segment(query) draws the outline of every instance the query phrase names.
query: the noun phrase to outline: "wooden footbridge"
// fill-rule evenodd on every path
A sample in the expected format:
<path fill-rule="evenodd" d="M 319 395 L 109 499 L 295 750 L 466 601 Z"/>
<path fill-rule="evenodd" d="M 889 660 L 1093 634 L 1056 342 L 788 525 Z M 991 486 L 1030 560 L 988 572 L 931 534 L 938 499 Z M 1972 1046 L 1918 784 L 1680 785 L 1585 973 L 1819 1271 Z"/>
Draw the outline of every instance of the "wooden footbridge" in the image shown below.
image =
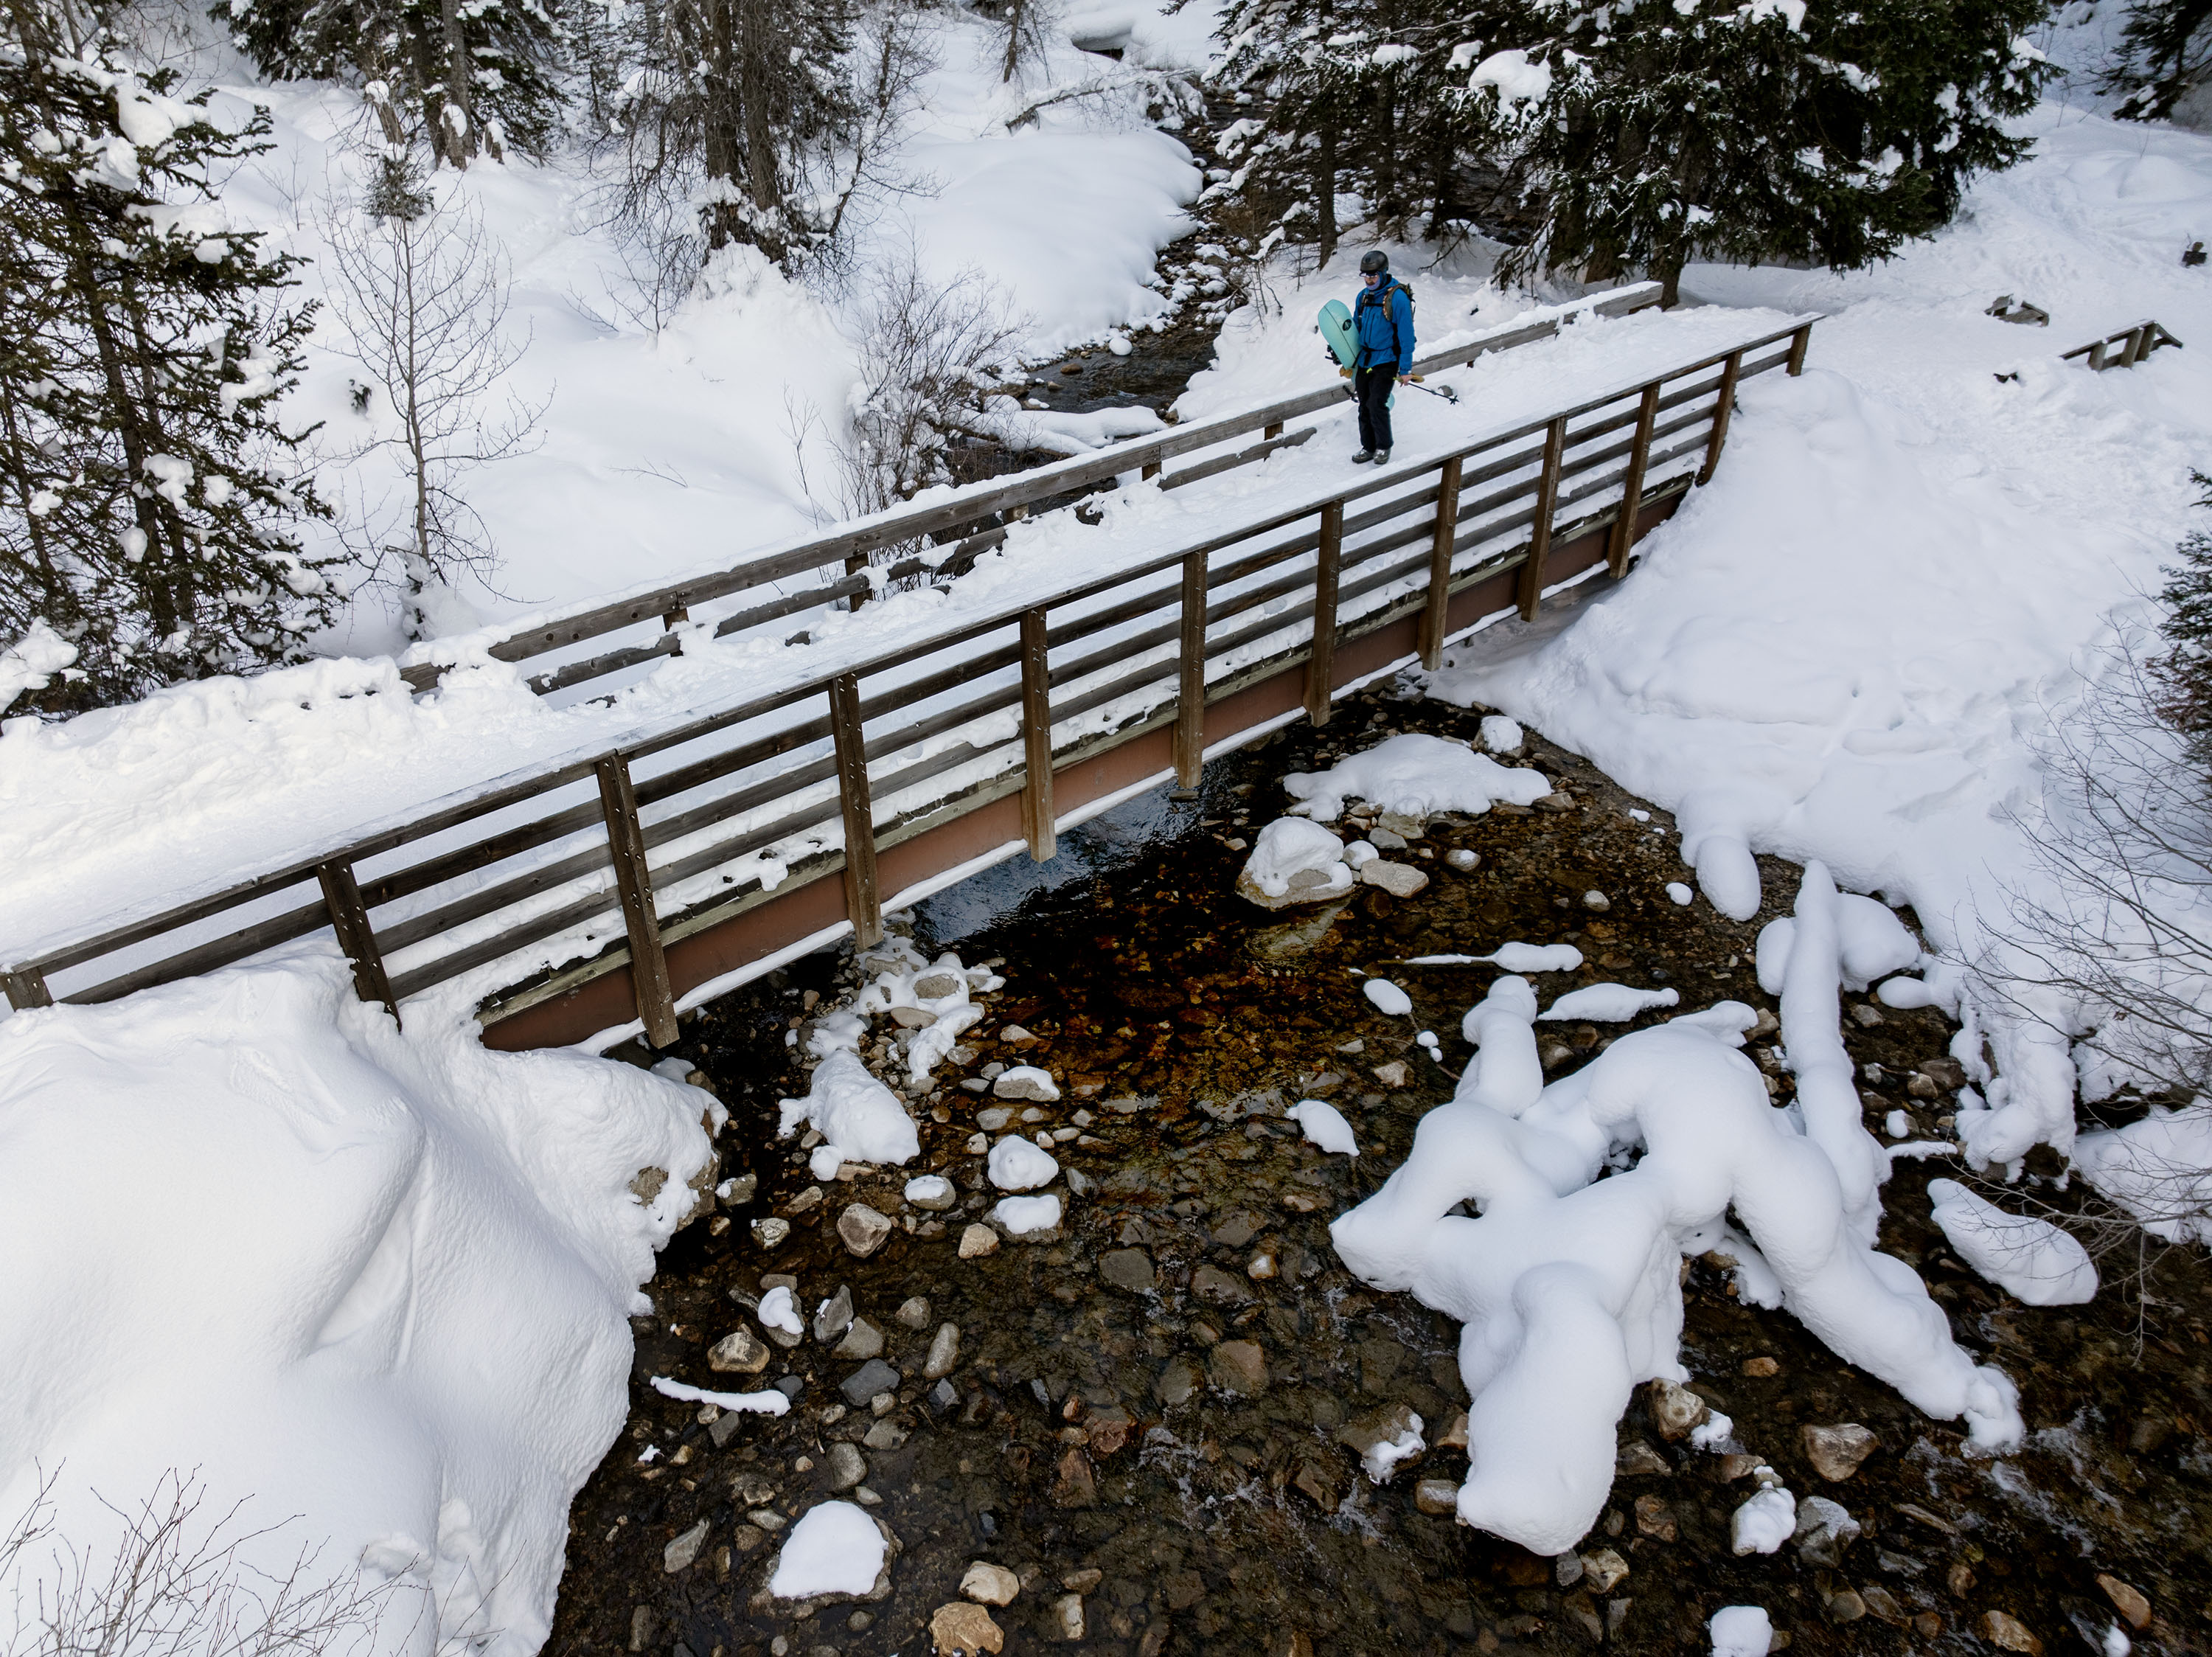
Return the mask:
<path fill-rule="evenodd" d="M 1625 575 L 1634 543 L 1719 464 L 1741 381 L 1776 369 L 1800 372 L 1814 317 L 1802 317 L 1462 443 L 1310 490 L 1255 495 L 1250 517 L 1200 540 L 1085 566 L 1095 570 L 997 604 L 950 606 L 942 630 L 871 649 L 865 626 L 769 664 L 738 700 L 696 709 L 602 752 L 491 781 L 171 907 L 94 923 L 78 939 L 0 967 L 13 1006 L 105 1002 L 329 929 L 351 963 L 359 995 L 389 1006 L 456 982 L 475 998 L 488 1044 L 507 1048 L 575 1043 L 629 1024 L 658 1046 L 675 1039 L 677 1011 L 850 931 L 865 944 L 881 937 L 881 915 L 1010 856 L 1053 856 L 1056 829 L 1168 779 L 1194 786 L 1204 759 L 1301 715 L 1324 724 L 1334 693 L 1413 660 L 1434 667 L 1448 639 L 1504 611 L 1534 618 L 1547 590 L 1599 564 Z M 859 606 L 888 584 L 953 586 L 1024 517 L 1055 510 L 1090 521 L 1102 487 L 1177 487 L 1249 466 L 1315 433 L 1291 423 L 1343 403 L 1337 384 L 1263 408 L 1188 426 L 884 513 L 720 572 L 529 624 L 497 640 L 495 658 L 544 664 L 528 681 L 541 694 L 620 687 L 706 639 L 776 633 L 829 602 Z M 1578 311 L 1613 317 L 1656 302 L 1656 284 L 1639 284 L 1421 360 L 1429 374 L 1552 336 Z M 418 694 L 436 684 L 435 665 L 404 670 Z"/>

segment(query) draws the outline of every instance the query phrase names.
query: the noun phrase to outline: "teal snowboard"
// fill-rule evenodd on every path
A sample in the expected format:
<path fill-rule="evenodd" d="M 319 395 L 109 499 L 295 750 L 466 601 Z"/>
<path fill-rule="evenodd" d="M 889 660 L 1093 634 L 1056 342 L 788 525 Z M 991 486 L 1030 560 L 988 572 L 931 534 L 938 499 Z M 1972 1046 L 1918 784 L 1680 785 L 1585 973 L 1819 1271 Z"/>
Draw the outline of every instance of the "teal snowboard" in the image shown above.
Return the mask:
<path fill-rule="evenodd" d="M 1317 318 L 1319 330 L 1332 353 L 1347 375 L 1356 368 L 1358 358 L 1358 346 L 1356 330 L 1351 310 L 1340 301 L 1330 301 L 1321 308 Z M 1395 387 L 1386 400 L 1386 407 L 1395 407 Z"/>

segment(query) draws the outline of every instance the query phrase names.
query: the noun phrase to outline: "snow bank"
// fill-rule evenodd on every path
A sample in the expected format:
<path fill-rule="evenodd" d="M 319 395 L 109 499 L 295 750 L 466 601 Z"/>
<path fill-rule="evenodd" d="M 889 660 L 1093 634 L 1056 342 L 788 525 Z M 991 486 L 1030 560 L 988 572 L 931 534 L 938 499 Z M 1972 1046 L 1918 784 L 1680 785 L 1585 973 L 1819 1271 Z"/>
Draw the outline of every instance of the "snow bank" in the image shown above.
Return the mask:
<path fill-rule="evenodd" d="M 1962 1259 L 1978 1273 L 2030 1306 L 2086 1304 L 2100 1287 L 2097 1271 L 2081 1242 L 2046 1220 L 2008 1214 L 1953 1179 L 1931 1180 L 1926 1188 L 1934 1205 L 1932 1217 Z"/>
<path fill-rule="evenodd" d="M 2212 331 L 2212 288 L 2175 256 L 2212 218 L 2212 137 L 2087 114 L 2049 102 L 2022 124 L 2037 150 L 2016 169 L 1975 180 L 1953 225 L 1870 270 L 1844 274 L 1692 265 L 1684 288 L 1708 302 L 1823 311 L 1806 374 L 1748 381 L 1721 467 L 1639 549 L 1639 565 L 1556 624 L 1477 639 L 1427 684 L 1431 694 L 1504 710 L 1677 814 L 1684 858 L 1717 909 L 1740 918 L 1756 912 L 1753 850 L 1826 862 L 1845 886 L 1911 903 L 1932 948 L 1972 961 L 1997 946 L 1983 921 L 2006 913 L 2005 886 L 2039 887 L 2032 844 L 2047 817 L 2042 753 L 2108 665 L 2121 632 L 2149 618 L 2161 567 L 2191 521 L 2190 467 L 2204 464 L 2212 359 L 2170 349 L 2123 373 L 2092 374 L 2057 352 L 2147 315 L 2187 339 Z M 1989 1111 L 1960 1120 L 1975 1165 L 2011 1164 L 2039 1141 L 2071 1148 L 2076 1075 L 2063 1032 L 2094 1024 L 2049 1001 L 2023 1012 L 1995 996 L 1969 996 L 2000 1073 Z M 2007 290 L 2029 295 L 2053 318 L 2049 330 L 2012 327 L 1982 313 Z"/>
<path fill-rule="evenodd" d="M 1357 797 L 1385 812 L 1421 819 L 1443 811 L 1481 814 L 1499 801 L 1527 806 L 1553 792 L 1551 783 L 1534 769 L 1506 767 L 1459 744 L 1422 733 L 1395 735 L 1319 773 L 1291 773 L 1282 778 L 1285 790 L 1300 803 L 1293 811 L 1326 823 L 1341 815 L 1346 798 Z"/>
<path fill-rule="evenodd" d="M 1524 979 L 1502 978 L 1467 1020 L 1478 1050 L 1452 1101 L 1423 1118 L 1410 1156 L 1375 1195 L 1334 1222 L 1331 1234 L 1346 1265 L 1376 1288 L 1403 1290 L 1464 1323 L 1459 1366 L 1469 1392 L 1469 1472 L 1457 1502 L 1462 1519 L 1540 1553 L 1555 1553 L 1581 1539 L 1601 1513 L 1613 1481 L 1616 1425 L 1637 1383 L 1658 1377 L 1681 1380 L 1680 1259 L 1723 1243 L 1774 1277 L 1786 1307 L 1839 1356 L 1885 1380 L 1933 1416 L 1965 1419 L 1973 1443 L 1987 1450 L 2017 1444 L 2022 1430 L 2009 1380 L 1978 1366 L 1953 1343 L 1947 1319 L 1908 1267 L 1875 1251 L 1857 1192 L 1878 1148 L 1861 1128 L 1856 1145 L 1826 1120 L 1820 1027 L 1841 1051 L 1833 886 L 1817 867 L 1806 874 L 1784 999 L 1784 1039 L 1800 1069 L 1807 1131 L 1769 1104 L 1761 1075 L 1738 1051 L 1755 1015 L 1735 1002 L 1620 1038 L 1588 1066 L 1547 1087 L 1534 1051 L 1534 996 Z M 1600 1179 L 1607 1160 L 1641 1146 L 1635 1167 Z M 1751 1234 L 1729 1235 L 1731 1209 Z"/>
<path fill-rule="evenodd" d="M 902 1165 L 920 1153 L 918 1130 L 906 1108 L 887 1086 L 872 1074 L 855 1053 L 840 1049 L 816 1065 L 805 1098 L 781 1100 L 779 1137 L 789 1138 L 803 1122 L 822 1134 L 824 1142 L 813 1154 L 817 1163 L 834 1158 L 829 1177 L 834 1177 L 836 1162 Z"/>
<path fill-rule="evenodd" d="M 1402 988 L 1389 979 L 1370 977 L 1364 981 L 1362 988 L 1365 999 L 1386 1017 L 1409 1017 L 1413 1008 L 1410 997 Z"/>
<path fill-rule="evenodd" d="M 97 1498 L 129 1508 L 169 1473 L 199 1471 L 215 1509 L 240 1500 L 247 1529 L 297 1520 L 246 1550 L 248 1564 L 286 1567 L 302 1545 L 322 1546 L 325 1569 L 364 1568 L 434 1602 L 403 1598 L 401 1649 L 422 1657 L 463 1642 L 498 1657 L 531 1657 L 548 1634 L 573 1498 L 626 1419 L 632 1346 L 626 1316 L 650 1309 L 638 1288 L 713 1165 L 702 1118 L 720 1112 L 706 1095 L 631 1066 L 559 1051 L 506 1055 L 483 1049 L 465 1007 L 410 1004 L 405 1032 L 356 1000 L 343 962 L 303 951 L 97 1005 L 20 1014 L 0 1031 L 0 1513 L 23 1511 L 44 1469 L 60 1471 L 57 1518 L 76 1545 L 105 1548 L 116 1520 Z"/>

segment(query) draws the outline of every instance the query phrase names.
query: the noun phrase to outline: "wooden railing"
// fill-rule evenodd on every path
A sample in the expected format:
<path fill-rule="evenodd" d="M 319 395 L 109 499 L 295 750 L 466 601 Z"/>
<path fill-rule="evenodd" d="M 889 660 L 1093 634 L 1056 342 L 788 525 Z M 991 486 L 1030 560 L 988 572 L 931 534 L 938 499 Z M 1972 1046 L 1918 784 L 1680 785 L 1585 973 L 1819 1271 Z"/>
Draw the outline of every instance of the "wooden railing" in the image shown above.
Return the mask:
<path fill-rule="evenodd" d="M 754 551 L 738 565 L 501 631 L 488 654 L 509 663 L 567 652 L 588 641 L 633 634 L 620 648 L 550 667 L 527 681 L 543 695 L 681 654 L 694 609 L 765 589 L 792 588 L 712 620 L 715 638 L 759 629 L 829 602 L 860 603 L 881 584 L 926 577 L 933 581 L 956 577 L 1005 540 L 1008 523 L 1055 503 L 1067 510 L 1089 493 L 1132 473 L 1172 489 L 1248 465 L 1310 438 L 1313 428 L 1285 433 L 1287 422 L 1342 405 L 1347 391 L 1335 381 L 1322 389 L 1035 468 L 1011 478 L 932 494 L 922 501 L 848 522 L 830 533 Z M 1659 303 L 1661 284 L 1644 282 L 1618 289 L 1416 360 L 1414 372 L 1425 375 L 1466 364 L 1480 356 L 1550 338 L 1581 317 L 1620 317 Z M 1160 475 L 1167 461 L 1254 434 L 1260 441 Z M 443 669 L 435 661 L 406 666 L 402 676 L 417 692 L 435 685 Z M 887 549 L 896 555 L 885 567 L 869 568 Z"/>
<path fill-rule="evenodd" d="M 2160 346 L 2170 344 L 2180 349 L 2184 344 L 2154 320 L 2145 320 L 2062 354 L 2061 362 L 2083 357 L 2092 370 L 2130 367 L 2151 355 Z"/>
<path fill-rule="evenodd" d="M 230 963 L 329 926 L 351 963 L 361 997 L 392 1007 L 437 984 L 477 973 L 481 1020 L 542 1039 L 579 1039 L 634 1014 L 656 1046 L 673 1040 L 678 997 L 850 929 L 864 945 L 882 936 L 882 857 L 900 862 L 894 893 L 1024 847 L 1041 861 L 1054 850 L 1056 779 L 1088 806 L 1165 771 L 1192 787 L 1208 749 L 1303 710 L 1326 723 L 1333 691 L 1411 653 L 1433 667 L 1448 638 L 1504 600 L 1530 618 L 1564 567 L 1556 548 L 1625 574 L 1636 536 L 1718 464 L 1740 381 L 1778 367 L 1799 372 L 1814 318 L 1805 316 L 1644 381 L 1617 384 L 1568 407 L 1274 506 L 1258 519 L 1072 583 L 1036 590 L 967 616 L 927 638 L 817 665 L 738 701 L 637 734 L 617 748 L 489 783 L 163 912 L 128 921 L 4 969 L 5 992 L 18 1008 L 48 1003 L 54 978 L 128 952 L 130 970 L 63 990 L 65 1001 L 93 1003 Z"/>

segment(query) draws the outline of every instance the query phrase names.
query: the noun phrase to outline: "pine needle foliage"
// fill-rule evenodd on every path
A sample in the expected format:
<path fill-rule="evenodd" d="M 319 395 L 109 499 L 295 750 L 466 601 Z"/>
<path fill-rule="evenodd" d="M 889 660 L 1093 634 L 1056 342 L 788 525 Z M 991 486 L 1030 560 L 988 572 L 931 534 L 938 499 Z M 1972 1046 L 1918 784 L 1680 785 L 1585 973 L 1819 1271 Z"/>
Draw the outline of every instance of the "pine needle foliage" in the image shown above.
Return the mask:
<path fill-rule="evenodd" d="M 2116 58 L 2100 80 L 2100 90 L 2126 94 L 2116 113 L 2127 119 L 2166 119 L 2181 96 L 2212 78 L 2212 0 L 2137 0 L 2128 9 Z"/>
<path fill-rule="evenodd" d="M 328 558 L 304 552 L 296 531 L 303 521 L 329 516 L 301 463 L 302 432 L 286 429 L 277 408 L 297 379 L 315 307 L 286 302 L 298 260 L 264 250 L 260 235 L 229 229 L 216 202 L 217 181 L 266 147 L 266 112 L 232 131 L 210 116 L 208 93 L 179 100 L 172 72 L 136 75 L 102 41 L 73 52 L 58 18 L 39 0 L 0 0 L 0 287 L 9 301 L 0 356 L 0 637 L 20 637 L 41 620 L 77 651 L 70 677 L 49 685 L 40 704 L 52 712 L 129 698 L 167 682 L 300 659 L 305 636 L 331 621 L 337 600 Z"/>
<path fill-rule="evenodd" d="M 2166 569 L 2167 582 L 2160 596 L 2167 611 L 2160 630 L 2168 649 L 2154 665 L 2154 676 L 2161 691 L 2160 711 L 2169 722 L 2197 743 L 2202 753 L 2212 758 L 2212 533 L 2200 527 L 2189 533 L 2178 545 L 2179 562 Z M 2212 511 L 2212 475 L 2193 470 L 2192 480 L 2201 490 L 2197 505 Z"/>

